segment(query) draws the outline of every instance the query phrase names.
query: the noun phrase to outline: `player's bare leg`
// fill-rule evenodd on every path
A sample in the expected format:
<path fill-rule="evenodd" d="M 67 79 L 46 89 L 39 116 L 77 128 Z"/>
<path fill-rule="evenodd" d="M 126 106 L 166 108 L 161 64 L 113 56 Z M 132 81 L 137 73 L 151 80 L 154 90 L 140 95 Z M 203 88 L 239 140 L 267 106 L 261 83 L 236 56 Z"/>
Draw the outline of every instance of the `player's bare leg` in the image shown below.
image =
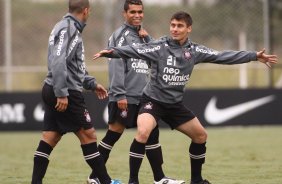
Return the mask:
<path fill-rule="evenodd" d="M 47 169 L 49 162 L 49 157 L 53 149 L 61 139 L 61 134 L 57 133 L 58 132 L 47 131 L 43 131 L 41 141 L 40 141 L 36 151 L 35 150 L 34 159 L 34 163 L 32 177 L 32 184 L 41 184 L 47 170 Z"/>
<path fill-rule="evenodd" d="M 176 128 L 179 131 L 190 137 L 192 141 L 189 148 L 191 167 L 191 184 L 209 184 L 208 180 L 203 180 L 201 172 L 202 170 L 202 166 L 205 162 L 206 146 L 205 146 L 207 138 L 207 133 L 206 131 L 197 118 L 195 116 L 195 118 L 183 124 Z"/>
<path fill-rule="evenodd" d="M 153 116 L 147 113 L 143 113 L 143 114 L 138 115 L 137 122 L 137 133 L 131 145 L 130 150 L 129 156 L 130 156 L 129 162 L 130 166 L 130 178 L 129 183 L 136 184 L 140 183 L 139 182 L 138 174 L 145 154 L 145 146 L 151 132 L 156 126 L 156 122 Z"/>

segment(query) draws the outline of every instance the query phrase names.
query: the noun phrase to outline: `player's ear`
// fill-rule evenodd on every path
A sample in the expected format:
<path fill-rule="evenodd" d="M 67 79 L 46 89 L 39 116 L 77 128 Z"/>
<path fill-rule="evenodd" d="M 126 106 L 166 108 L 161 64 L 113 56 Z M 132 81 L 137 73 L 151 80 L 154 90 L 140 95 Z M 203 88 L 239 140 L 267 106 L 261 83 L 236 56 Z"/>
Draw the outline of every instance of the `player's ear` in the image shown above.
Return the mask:
<path fill-rule="evenodd" d="M 84 8 L 83 13 L 84 15 L 88 15 L 90 11 L 89 8 Z"/>
<path fill-rule="evenodd" d="M 126 18 L 126 13 L 128 13 L 124 10 L 122 13 L 124 18 L 125 20 Z"/>
<path fill-rule="evenodd" d="M 191 33 L 192 31 L 192 26 L 190 26 L 192 25 L 188 26 L 187 33 Z"/>

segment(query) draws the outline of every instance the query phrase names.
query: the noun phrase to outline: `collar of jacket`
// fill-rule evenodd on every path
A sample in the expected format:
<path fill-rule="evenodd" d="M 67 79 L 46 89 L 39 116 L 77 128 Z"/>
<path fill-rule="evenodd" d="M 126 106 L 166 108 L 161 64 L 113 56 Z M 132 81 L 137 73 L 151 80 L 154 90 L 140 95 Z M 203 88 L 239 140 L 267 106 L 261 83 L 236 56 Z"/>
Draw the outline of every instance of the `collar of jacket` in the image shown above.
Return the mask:
<path fill-rule="evenodd" d="M 75 21 L 75 25 L 77 29 L 78 29 L 81 34 L 86 25 L 86 23 L 80 21 L 74 16 L 70 13 L 68 13 L 63 17 L 65 18 L 69 18 Z"/>
<path fill-rule="evenodd" d="M 190 47 L 191 45 L 191 40 L 189 39 L 187 39 L 183 45 L 180 45 L 178 41 L 174 40 L 170 37 L 168 37 L 168 41 L 167 39 L 169 45 L 172 47 Z"/>
<path fill-rule="evenodd" d="M 141 26 L 135 26 L 131 25 L 126 22 L 125 21 L 124 25 L 129 28 L 137 32 L 141 29 Z"/>

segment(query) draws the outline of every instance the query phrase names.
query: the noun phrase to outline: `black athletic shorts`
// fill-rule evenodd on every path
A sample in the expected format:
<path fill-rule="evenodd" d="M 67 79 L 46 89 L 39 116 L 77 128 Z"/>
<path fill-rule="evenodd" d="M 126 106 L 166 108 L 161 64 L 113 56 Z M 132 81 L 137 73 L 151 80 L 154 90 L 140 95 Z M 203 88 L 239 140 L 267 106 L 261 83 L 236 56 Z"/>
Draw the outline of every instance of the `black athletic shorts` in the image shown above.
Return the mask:
<path fill-rule="evenodd" d="M 174 129 L 180 125 L 186 123 L 186 122 L 191 120 L 196 117 L 193 112 L 186 107 L 185 107 L 183 103 L 170 104 L 159 102 L 145 95 L 144 94 L 141 100 L 141 104 L 139 112 L 139 114 L 145 113 L 149 113 L 150 114 L 155 118 L 156 122 L 160 122 L 158 121 L 161 120 L 166 123 L 172 128 L 170 129 Z"/>
<path fill-rule="evenodd" d="M 140 105 L 138 104 L 128 104 L 128 106 L 127 110 L 122 110 L 118 108 L 117 102 L 109 102 L 108 107 L 108 111 L 109 119 L 108 124 L 111 124 L 115 122 L 118 122 L 122 124 L 127 128 L 132 128 L 137 126 L 137 118 Z"/>
<path fill-rule="evenodd" d="M 87 129 L 93 128 L 93 124 L 92 122 L 84 100 L 84 98 L 81 92 L 73 90 L 69 90 L 68 102 L 68 106 L 65 112 L 58 112 L 55 108 L 56 103 L 58 98 L 54 95 L 53 87 L 45 83 L 42 90 L 42 96 L 45 110 L 44 119 L 43 131 L 55 131 L 61 133 L 59 134 L 64 134 L 68 132 L 76 132 L 82 128 Z"/>

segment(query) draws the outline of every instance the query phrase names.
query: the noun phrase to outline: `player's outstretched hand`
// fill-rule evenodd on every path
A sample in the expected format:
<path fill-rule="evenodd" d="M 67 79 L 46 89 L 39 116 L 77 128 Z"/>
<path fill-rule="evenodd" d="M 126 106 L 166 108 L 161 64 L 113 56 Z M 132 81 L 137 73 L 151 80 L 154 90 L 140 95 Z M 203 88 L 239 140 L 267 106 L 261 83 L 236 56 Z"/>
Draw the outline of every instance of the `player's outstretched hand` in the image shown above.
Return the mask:
<path fill-rule="evenodd" d="M 94 55 L 93 58 L 93 60 L 95 60 L 99 58 L 100 57 L 102 57 L 106 55 L 107 54 L 109 54 L 113 52 L 113 49 L 109 50 L 102 50 Z"/>
<path fill-rule="evenodd" d="M 270 69 L 272 64 L 276 64 L 278 62 L 278 58 L 277 55 L 271 55 L 265 54 L 265 49 L 261 49 L 263 50 L 257 52 L 257 59 L 261 62 L 265 64 L 266 64 Z"/>
<path fill-rule="evenodd" d="M 95 91 L 96 95 L 97 95 L 98 99 L 105 99 L 108 95 L 108 94 L 107 90 L 104 88 L 105 87 L 100 84 L 97 84 Z"/>

